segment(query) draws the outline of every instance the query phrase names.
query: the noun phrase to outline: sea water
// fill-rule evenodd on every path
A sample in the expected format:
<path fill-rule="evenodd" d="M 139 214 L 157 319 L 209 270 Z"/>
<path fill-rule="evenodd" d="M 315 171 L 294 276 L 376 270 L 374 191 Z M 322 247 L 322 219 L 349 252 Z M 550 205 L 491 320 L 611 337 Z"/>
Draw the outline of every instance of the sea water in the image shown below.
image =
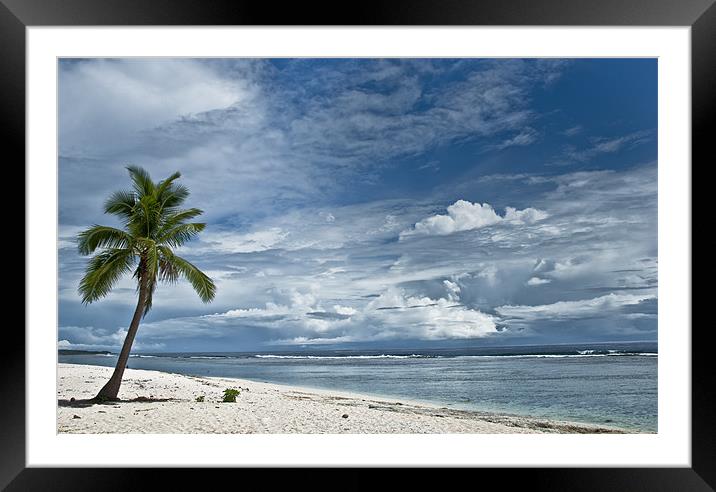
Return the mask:
<path fill-rule="evenodd" d="M 474 348 L 431 350 L 303 350 L 299 351 L 196 353 L 140 353 L 131 355 L 128 367 L 135 369 L 145 369 L 200 376 L 235 377 L 258 381 L 353 392 L 432 403 L 450 408 L 511 414 L 616 426 L 643 432 L 657 432 L 657 344 L 650 343 L 626 343 Z M 60 354 L 58 362 L 111 366 L 116 363 L 117 355 Z"/>

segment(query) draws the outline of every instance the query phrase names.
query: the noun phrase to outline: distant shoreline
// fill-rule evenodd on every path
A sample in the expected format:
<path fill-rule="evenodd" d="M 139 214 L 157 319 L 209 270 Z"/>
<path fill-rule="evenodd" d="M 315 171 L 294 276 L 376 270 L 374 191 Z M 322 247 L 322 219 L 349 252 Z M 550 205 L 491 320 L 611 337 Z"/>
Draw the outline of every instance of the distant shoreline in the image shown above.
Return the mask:
<path fill-rule="evenodd" d="M 66 349 L 58 349 L 58 354 L 63 355 L 117 355 L 117 353 L 109 351 L 103 350 L 88 350 Z"/>
<path fill-rule="evenodd" d="M 123 400 L 146 400 L 86 406 L 76 400 L 90 399 L 112 372 L 111 367 L 61 363 L 58 367 L 58 433 L 317 433 L 344 434 L 367 433 L 373 434 L 396 433 L 545 433 L 637 433 L 633 431 L 614 427 L 492 413 L 460 410 L 406 400 L 340 391 L 314 389 L 231 378 L 197 377 L 147 370 L 127 369 L 119 397 Z M 241 392 L 235 403 L 220 403 L 225 388 L 238 388 Z M 195 401 L 203 395 L 204 402 Z"/>

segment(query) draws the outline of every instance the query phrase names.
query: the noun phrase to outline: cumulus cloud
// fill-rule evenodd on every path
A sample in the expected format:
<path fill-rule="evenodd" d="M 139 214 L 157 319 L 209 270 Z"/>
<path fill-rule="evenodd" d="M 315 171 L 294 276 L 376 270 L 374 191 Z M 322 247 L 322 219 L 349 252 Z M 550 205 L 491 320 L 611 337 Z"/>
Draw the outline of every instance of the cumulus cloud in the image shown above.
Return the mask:
<path fill-rule="evenodd" d="M 490 204 L 472 203 L 465 200 L 459 200 L 447 207 L 447 215 L 434 215 L 417 222 L 412 229 L 401 232 L 401 238 L 413 235 L 448 235 L 456 232 L 479 229 L 503 222 L 515 224 L 533 224 L 548 217 L 545 211 L 529 208 L 522 210 L 518 210 L 512 207 L 507 207 L 504 216 L 499 216 Z"/>
<path fill-rule="evenodd" d="M 436 340 L 479 338 L 495 333 L 497 317 L 456 303 L 454 295 L 434 298 L 409 295 L 401 289 L 391 288 L 362 306 L 335 305 L 328 307 L 312 292 L 291 291 L 289 300 L 284 305 L 268 301 L 263 308 L 250 308 L 234 309 L 221 313 L 147 323 L 143 331 L 155 339 L 162 339 L 162 333 L 171 333 L 173 337 L 193 337 L 202 334 L 215 337 L 229 336 L 232 332 L 258 327 L 276 333 L 266 341 L 271 344 L 289 340 L 302 340 L 306 343 L 328 343 L 327 340 L 366 341 L 405 339 Z M 452 283 L 452 292 L 460 290 Z"/>
<path fill-rule="evenodd" d="M 406 338 L 431 340 L 444 339 L 479 338 L 496 332 L 496 317 L 456 303 L 451 298 L 437 298 L 406 296 L 403 292 L 390 290 L 367 305 L 364 315 L 369 323 L 375 323 L 383 328 L 372 338 Z"/>
<path fill-rule="evenodd" d="M 528 208 L 523 210 L 518 210 L 512 207 L 506 207 L 504 219 L 508 222 L 520 224 L 533 224 L 539 221 L 543 220 L 549 216 L 545 211 L 532 208 Z"/>

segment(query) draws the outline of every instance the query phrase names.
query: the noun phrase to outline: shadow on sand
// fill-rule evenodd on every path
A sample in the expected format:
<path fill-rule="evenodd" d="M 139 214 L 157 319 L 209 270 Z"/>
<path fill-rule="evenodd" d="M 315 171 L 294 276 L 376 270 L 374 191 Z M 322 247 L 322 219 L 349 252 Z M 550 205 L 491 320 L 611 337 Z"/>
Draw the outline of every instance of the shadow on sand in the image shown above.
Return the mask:
<path fill-rule="evenodd" d="M 95 405 L 108 405 L 112 406 L 124 403 L 150 403 L 174 401 L 176 399 L 168 398 L 151 398 L 140 396 L 136 398 L 125 400 L 116 399 L 108 400 L 103 400 L 95 398 L 89 399 L 58 399 L 58 406 L 63 407 L 85 408 Z"/>

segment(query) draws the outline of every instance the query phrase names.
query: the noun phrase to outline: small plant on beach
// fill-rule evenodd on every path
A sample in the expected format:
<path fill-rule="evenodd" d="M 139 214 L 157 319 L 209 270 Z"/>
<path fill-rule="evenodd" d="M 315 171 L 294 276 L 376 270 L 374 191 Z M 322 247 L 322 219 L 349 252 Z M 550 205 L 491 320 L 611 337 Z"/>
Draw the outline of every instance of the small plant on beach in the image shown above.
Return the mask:
<path fill-rule="evenodd" d="M 229 388 L 224 390 L 224 396 L 222 401 L 225 402 L 232 402 L 232 403 L 236 402 L 236 398 L 240 393 L 240 391 L 236 389 Z"/>
<path fill-rule="evenodd" d="M 195 400 L 197 402 L 204 402 L 205 400 L 205 399 L 204 395 L 199 395 L 201 396 L 197 396 Z"/>
<path fill-rule="evenodd" d="M 190 221 L 203 213 L 197 208 L 181 209 L 190 192 L 185 186 L 175 183 L 181 175 L 178 171 L 162 181 L 154 182 L 146 170 L 130 165 L 128 169 L 133 186 L 132 190 L 118 191 L 111 195 L 104 204 L 104 212 L 116 216 L 122 224 L 121 228 L 95 225 L 77 235 L 79 254 L 89 255 L 99 251 L 87 264 L 85 273 L 78 286 L 83 304 L 89 304 L 106 296 L 123 275 L 131 273 L 137 284 L 138 301 L 113 374 L 95 397 L 96 401 L 116 400 L 133 342 L 136 336 L 140 321 L 151 309 L 153 296 L 158 282 L 175 283 L 181 278 L 188 280 L 203 302 L 210 302 L 215 297 L 216 287 L 212 280 L 190 262 L 174 254 L 173 249 L 181 246 L 199 234 L 205 228 L 204 224 Z"/>

